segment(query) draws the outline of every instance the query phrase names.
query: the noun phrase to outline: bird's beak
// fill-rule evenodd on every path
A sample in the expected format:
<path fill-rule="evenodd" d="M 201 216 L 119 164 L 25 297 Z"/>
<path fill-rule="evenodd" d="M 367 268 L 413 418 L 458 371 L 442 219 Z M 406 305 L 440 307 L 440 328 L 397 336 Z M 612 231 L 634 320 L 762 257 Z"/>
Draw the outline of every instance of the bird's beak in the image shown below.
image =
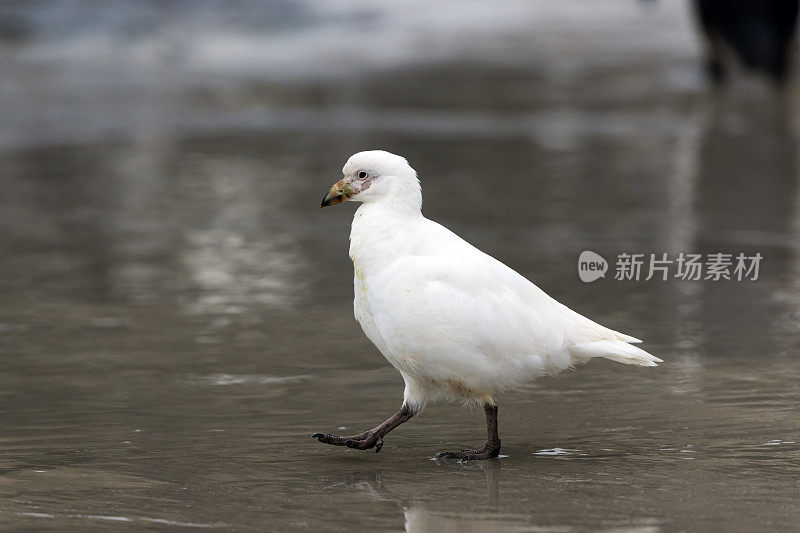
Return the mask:
<path fill-rule="evenodd" d="M 335 205 L 347 201 L 354 192 L 349 184 L 343 179 L 333 185 L 330 190 L 323 199 L 321 204 L 321 208 L 328 206 Z"/>

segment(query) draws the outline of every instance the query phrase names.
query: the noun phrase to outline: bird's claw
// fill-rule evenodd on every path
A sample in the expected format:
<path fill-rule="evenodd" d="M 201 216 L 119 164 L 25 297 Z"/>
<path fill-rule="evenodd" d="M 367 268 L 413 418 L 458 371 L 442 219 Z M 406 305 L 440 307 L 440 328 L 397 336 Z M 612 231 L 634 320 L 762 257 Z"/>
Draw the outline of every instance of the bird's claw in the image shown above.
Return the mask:
<path fill-rule="evenodd" d="M 467 449 L 456 451 L 448 451 L 436 453 L 435 459 L 446 458 L 456 459 L 460 462 L 475 460 L 483 460 L 498 457 L 500 449 L 499 445 L 495 447 L 487 445 L 479 449 Z"/>
<path fill-rule="evenodd" d="M 343 438 L 330 433 L 326 434 L 317 432 L 312 435 L 312 438 L 315 438 L 319 440 L 319 442 L 335 445 L 343 445 L 344 443 Z"/>
<path fill-rule="evenodd" d="M 358 440 L 350 439 L 345 442 L 344 445 L 350 448 L 365 450 L 376 447 L 379 440 L 373 440 L 369 438 L 364 439 L 360 439 Z M 381 445 L 382 447 L 382 441 L 380 441 Z"/>
<path fill-rule="evenodd" d="M 454 459 L 461 463 L 469 460 L 473 460 L 479 458 L 478 455 L 465 453 L 465 450 L 460 450 L 458 451 L 440 452 L 435 455 L 435 459 L 442 459 L 446 458 L 450 459 Z"/>
<path fill-rule="evenodd" d="M 364 450 L 376 447 L 376 452 L 379 452 L 383 446 L 383 442 L 382 438 L 371 435 L 364 438 L 344 437 L 332 434 L 314 433 L 311 437 L 317 439 L 322 443 L 341 446 L 345 446 L 351 448 Z"/>

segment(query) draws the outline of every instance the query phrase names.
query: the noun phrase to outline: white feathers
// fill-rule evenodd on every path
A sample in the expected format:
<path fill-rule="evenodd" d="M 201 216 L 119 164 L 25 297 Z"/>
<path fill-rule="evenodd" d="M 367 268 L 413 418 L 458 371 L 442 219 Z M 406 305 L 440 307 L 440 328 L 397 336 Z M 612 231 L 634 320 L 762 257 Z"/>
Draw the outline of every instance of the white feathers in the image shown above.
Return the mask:
<path fill-rule="evenodd" d="M 581 344 L 570 347 L 570 352 L 576 362 L 584 362 L 595 357 L 601 357 L 625 364 L 634 364 L 640 366 L 657 366 L 657 362 L 662 362 L 662 360 L 633 345 L 617 341 L 609 341 L 605 340 Z"/>
<path fill-rule="evenodd" d="M 354 264 L 355 316 L 367 336 L 401 373 L 406 383 L 405 400 L 416 407 L 445 394 L 448 398 L 494 402 L 498 393 L 542 375 L 552 375 L 597 356 L 628 364 L 653 366 L 661 360 L 630 344 L 640 340 L 605 328 L 563 306 L 513 270 L 475 248 L 439 224 L 422 217 L 420 187 L 415 172 L 401 157 L 375 150 L 354 155 L 344 167 L 345 180 L 356 177 L 361 170 L 374 176 L 370 188 L 350 198 L 362 202 L 354 217 L 351 234 L 350 255 Z"/>

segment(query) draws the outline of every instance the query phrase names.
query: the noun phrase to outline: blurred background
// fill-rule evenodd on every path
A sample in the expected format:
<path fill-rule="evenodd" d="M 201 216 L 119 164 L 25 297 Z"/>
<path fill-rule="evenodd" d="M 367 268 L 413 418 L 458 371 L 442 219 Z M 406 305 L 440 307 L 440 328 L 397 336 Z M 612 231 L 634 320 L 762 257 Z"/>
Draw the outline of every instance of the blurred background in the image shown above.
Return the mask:
<path fill-rule="evenodd" d="M 798 92 L 794 72 L 797 2 L 582 0 L 563 2 L 384 1 L 12 1 L 0 2 L 0 521 L 5 529 L 205 528 L 247 530 L 559 531 L 793 528 L 799 521 L 800 434 L 796 417 L 800 391 L 800 206 L 798 199 Z M 352 268 L 346 252 L 353 204 L 320 211 L 319 202 L 352 152 L 378 148 L 405 155 L 421 175 L 426 214 L 525 275 L 557 299 L 602 323 L 646 340 L 646 349 L 666 361 L 657 369 L 630 368 L 599 360 L 557 380 L 546 379 L 501 399 L 503 460 L 463 464 L 429 462 L 436 451 L 478 443 L 483 433 L 482 415 L 441 403 L 390 435 L 381 454 L 325 447 L 308 437 L 315 431 L 364 430 L 397 410 L 403 381 L 364 337 L 352 316 Z M 577 256 L 588 248 L 612 260 L 618 253 L 761 253 L 763 258 L 758 282 L 614 281 L 611 277 L 586 285 L 577 278 Z"/>

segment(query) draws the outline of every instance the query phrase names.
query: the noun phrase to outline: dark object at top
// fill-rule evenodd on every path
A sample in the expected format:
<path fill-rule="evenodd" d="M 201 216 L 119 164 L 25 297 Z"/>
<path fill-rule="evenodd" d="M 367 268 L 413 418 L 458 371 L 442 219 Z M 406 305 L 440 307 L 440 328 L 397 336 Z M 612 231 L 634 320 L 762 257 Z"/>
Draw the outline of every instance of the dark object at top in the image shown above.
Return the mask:
<path fill-rule="evenodd" d="M 777 82 L 783 82 L 787 76 L 792 47 L 797 26 L 799 0 L 695 0 L 695 7 L 701 26 L 709 41 L 710 51 L 707 67 L 715 83 L 721 83 L 726 78 L 726 68 L 723 62 L 723 55 L 726 48 L 733 51 L 743 64 L 750 69 L 766 73 Z"/>

